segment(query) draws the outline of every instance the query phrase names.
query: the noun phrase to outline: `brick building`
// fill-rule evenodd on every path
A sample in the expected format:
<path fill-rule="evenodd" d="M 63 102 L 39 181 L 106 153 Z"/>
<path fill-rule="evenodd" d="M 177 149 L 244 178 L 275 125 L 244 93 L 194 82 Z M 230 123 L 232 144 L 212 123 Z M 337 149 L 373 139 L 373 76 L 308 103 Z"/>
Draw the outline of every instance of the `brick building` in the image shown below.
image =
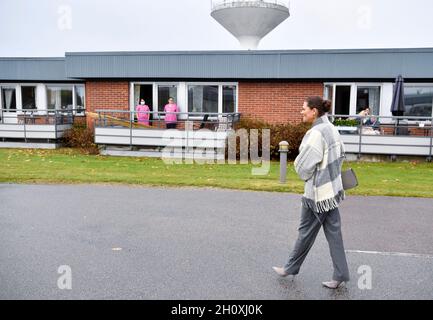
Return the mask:
<path fill-rule="evenodd" d="M 398 74 L 402 74 L 405 79 L 407 115 L 432 115 L 433 85 L 433 48 L 420 49 L 311 50 L 275 51 L 136 52 L 66 53 L 65 58 L 0 58 L 0 86 L 1 94 L 0 105 L 4 113 L 30 109 L 53 109 L 69 107 L 82 108 L 90 112 L 100 109 L 134 110 L 139 98 L 144 98 L 154 111 L 162 108 L 169 96 L 174 97 L 182 112 L 239 112 L 245 117 L 252 117 L 274 123 L 300 121 L 299 110 L 305 97 L 311 95 L 325 96 L 333 101 L 332 113 L 345 114 L 354 114 L 368 104 L 375 114 L 384 116 L 391 115 L 389 108 L 391 102 L 393 81 Z"/>

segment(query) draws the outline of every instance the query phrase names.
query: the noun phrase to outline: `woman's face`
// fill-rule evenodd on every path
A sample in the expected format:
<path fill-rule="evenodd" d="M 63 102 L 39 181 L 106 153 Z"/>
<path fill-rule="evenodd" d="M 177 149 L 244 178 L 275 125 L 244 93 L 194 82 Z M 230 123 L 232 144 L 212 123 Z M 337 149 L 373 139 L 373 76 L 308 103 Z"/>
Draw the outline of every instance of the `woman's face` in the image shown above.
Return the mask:
<path fill-rule="evenodd" d="M 173 104 L 174 102 L 174 100 L 173 99 L 169 99 L 168 102 L 169 104 Z"/>
<path fill-rule="evenodd" d="M 312 123 L 316 120 L 317 116 L 317 109 L 308 107 L 307 102 L 304 102 L 301 113 L 302 117 L 303 117 L 302 121 L 305 123 Z"/>

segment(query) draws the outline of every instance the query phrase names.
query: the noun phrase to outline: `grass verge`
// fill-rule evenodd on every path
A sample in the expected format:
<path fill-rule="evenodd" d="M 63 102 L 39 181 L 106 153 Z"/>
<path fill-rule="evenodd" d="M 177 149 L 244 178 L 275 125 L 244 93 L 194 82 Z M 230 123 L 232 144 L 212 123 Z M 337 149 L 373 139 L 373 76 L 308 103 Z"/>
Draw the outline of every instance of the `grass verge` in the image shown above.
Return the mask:
<path fill-rule="evenodd" d="M 245 190 L 303 193 L 303 182 L 299 179 L 294 171 L 292 163 L 288 166 L 287 184 L 282 185 L 278 182 L 279 170 L 279 162 L 271 162 L 269 174 L 261 176 L 252 175 L 253 164 L 220 165 L 178 164 L 170 165 L 159 159 L 151 158 L 117 157 L 94 155 L 85 155 L 74 149 L 63 148 L 55 150 L 15 149 L 0 149 L 0 182 L 5 183 L 95 183 L 124 184 L 158 186 L 177 186 L 214 187 Z M 345 167 L 354 167 L 361 186 L 349 191 L 350 195 L 376 195 L 418 197 L 433 197 L 433 163 L 416 162 L 370 163 L 364 162 L 345 163 Z"/>

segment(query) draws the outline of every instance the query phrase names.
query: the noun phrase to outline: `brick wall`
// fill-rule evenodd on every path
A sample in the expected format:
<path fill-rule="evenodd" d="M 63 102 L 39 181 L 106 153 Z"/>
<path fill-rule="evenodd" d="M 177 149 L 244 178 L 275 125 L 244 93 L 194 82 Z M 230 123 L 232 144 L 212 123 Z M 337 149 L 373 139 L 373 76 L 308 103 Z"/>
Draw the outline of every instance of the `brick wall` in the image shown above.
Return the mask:
<path fill-rule="evenodd" d="M 242 117 L 250 117 L 263 120 L 272 123 L 301 122 L 300 111 L 305 98 L 312 95 L 323 96 L 323 84 L 318 82 L 298 82 L 294 83 L 288 82 L 239 82 L 239 94 L 238 111 L 242 113 Z M 86 110 L 93 113 L 96 109 L 129 110 L 129 85 L 127 81 L 86 81 Z M 92 126 L 92 118 L 88 115 L 87 120 L 88 125 Z"/>
<path fill-rule="evenodd" d="M 119 110 L 129 111 L 129 83 L 126 81 L 87 81 L 85 89 L 86 91 L 86 112 L 93 112 L 98 109 Z M 87 116 L 87 126 L 93 127 L 92 116 Z M 127 118 L 128 118 L 128 115 L 123 115 Z"/>
<path fill-rule="evenodd" d="M 267 122 L 274 123 L 300 122 L 302 119 L 300 115 L 301 108 L 306 97 L 314 95 L 323 96 L 324 87 L 323 83 L 301 82 L 292 83 L 288 82 L 239 82 L 239 94 L 238 111 L 242 113 L 241 117 L 246 117 L 263 120 Z"/>

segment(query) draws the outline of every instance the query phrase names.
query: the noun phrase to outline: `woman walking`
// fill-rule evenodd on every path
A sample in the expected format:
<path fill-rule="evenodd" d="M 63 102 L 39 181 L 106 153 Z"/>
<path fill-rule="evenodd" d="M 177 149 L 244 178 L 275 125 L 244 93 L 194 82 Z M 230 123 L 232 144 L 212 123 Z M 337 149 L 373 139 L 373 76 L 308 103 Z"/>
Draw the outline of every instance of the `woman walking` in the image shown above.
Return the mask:
<path fill-rule="evenodd" d="M 331 107 L 331 103 L 316 96 L 308 97 L 304 103 L 301 113 L 303 118 L 303 122 L 312 124 L 312 128 L 306 133 L 299 148 L 300 152 L 294 163 L 295 169 L 300 178 L 305 181 L 304 194 L 302 198 L 301 218 L 298 238 L 286 264 L 282 267 L 272 267 L 281 276 L 296 275 L 313 244 L 322 225 L 329 245 L 334 271 L 331 281 L 322 282 L 323 286 L 333 289 L 337 288 L 344 282 L 349 281 L 349 273 L 343 243 L 338 206 L 345 196 L 341 178 L 341 170 L 344 153 L 344 147 L 337 129 L 329 122 L 327 115 Z"/>

